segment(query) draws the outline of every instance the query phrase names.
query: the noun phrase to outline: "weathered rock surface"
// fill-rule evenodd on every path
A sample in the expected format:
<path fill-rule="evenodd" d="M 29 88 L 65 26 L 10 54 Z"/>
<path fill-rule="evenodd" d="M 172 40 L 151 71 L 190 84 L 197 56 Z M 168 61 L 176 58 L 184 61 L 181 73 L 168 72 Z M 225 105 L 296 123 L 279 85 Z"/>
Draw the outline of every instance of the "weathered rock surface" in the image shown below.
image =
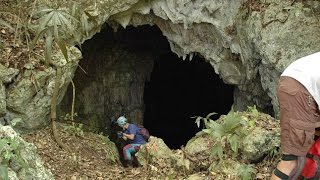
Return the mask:
<path fill-rule="evenodd" d="M 0 165 L 4 165 L 4 159 L 6 151 L 10 151 L 7 153 L 14 153 L 10 160 L 10 162 L 8 165 L 8 173 L 9 179 L 16 180 L 14 179 L 25 180 L 33 179 L 36 180 L 49 180 L 54 179 L 52 173 L 43 166 L 43 163 L 40 157 L 37 153 L 36 147 L 33 144 L 25 142 L 10 126 L 4 126 L 0 125 L 0 139 L 4 140 L 9 139 L 13 141 L 12 143 L 8 144 L 4 144 L 0 151 L 1 156 L 0 161 Z M 20 163 L 23 161 L 25 163 Z"/>
<path fill-rule="evenodd" d="M 33 130 L 33 129 L 45 126 L 48 122 L 48 115 L 50 111 L 50 105 L 55 81 L 56 73 L 54 68 L 50 67 L 42 71 L 31 69 L 27 69 L 20 73 L 17 77 L 15 81 L 11 83 L 9 87 L 5 89 L 6 95 L 6 120 L 11 121 L 18 118 L 22 120 L 14 127 L 21 131 L 26 132 Z M 69 62 L 66 62 L 62 54 L 63 53 L 58 53 L 53 56 L 52 62 L 59 66 L 62 66 L 62 78 L 59 80 L 61 81 L 59 99 L 61 100 L 70 82 L 77 67 L 77 63 L 81 57 L 81 54 L 79 50 L 73 47 L 69 51 Z"/>
<path fill-rule="evenodd" d="M 80 69 L 76 70 L 74 81 L 76 94 L 75 97 L 75 109 L 81 119 L 83 119 L 85 124 L 89 125 L 93 129 L 102 131 L 104 127 L 110 128 L 111 124 L 111 120 L 115 120 L 120 116 L 125 115 L 131 123 L 135 123 L 142 124 L 144 111 L 144 87 L 146 80 L 150 78 L 153 65 L 153 60 L 151 54 L 144 54 L 130 51 L 125 46 L 117 44 L 107 44 L 106 40 L 99 39 L 88 42 L 88 53 L 84 53 L 84 59 L 79 64 L 83 67 L 84 71 Z M 71 86 L 60 105 L 60 112 L 62 116 L 70 112 L 72 100 L 72 88 Z"/>
<path fill-rule="evenodd" d="M 255 105 L 267 113 L 278 115 L 278 105 L 276 95 L 276 86 L 280 74 L 288 64 L 298 58 L 319 50 L 319 41 L 318 37 L 320 33 L 318 19 L 318 14 L 312 12 L 319 7 L 319 3 L 311 1 L 291 3 L 292 1 L 236 1 L 198 1 L 182 0 L 176 1 L 162 0 L 142 1 L 129 1 L 124 8 L 113 11 L 106 20 L 116 30 L 120 24 L 123 27 L 149 24 L 158 26 L 170 44 L 171 50 L 184 59 L 191 59 L 196 54 L 203 56 L 215 69 L 225 83 L 237 86 L 234 92 L 235 109 L 245 110 L 248 105 Z M 140 106 L 139 112 L 143 112 L 143 106 Z"/>
<path fill-rule="evenodd" d="M 139 161 L 143 165 L 149 165 L 157 167 L 170 167 L 178 170 L 182 169 L 189 173 L 202 169 L 208 170 L 212 173 L 216 174 L 215 178 L 221 178 L 226 177 L 231 178 L 248 177 L 254 175 L 258 168 L 257 163 L 259 163 L 265 158 L 272 158 L 272 155 L 277 155 L 277 149 L 280 145 L 280 131 L 279 124 L 271 117 L 263 113 L 259 113 L 255 111 L 237 112 L 223 116 L 215 122 L 208 122 L 208 127 L 200 132 L 187 143 L 182 149 L 174 150 L 170 150 L 162 140 L 155 137 L 151 137 L 149 142 L 145 145 L 143 145 L 137 155 Z M 217 145 L 222 148 L 220 152 L 215 149 Z M 233 140 L 234 134 L 240 139 Z M 250 173 L 246 174 L 245 169 Z"/>
<path fill-rule="evenodd" d="M 150 24 L 158 26 L 170 44 L 171 50 L 184 59 L 192 59 L 193 55 L 197 54 L 205 58 L 214 68 L 216 73 L 220 75 L 224 82 L 236 86 L 234 94 L 235 108 L 242 111 L 249 105 L 255 104 L 261 109 L 268 113 L 277 115 L 278 109 L 276 94 L 276 87 L 279 76 L 288 64 L 298 58 L 320 50 L 320 30 L 318 21 L 319 17 L 318 9 L 320 5 L 319 1 L 304 1 L 300 2 L 286 0 L 246 1 L 216 1 L 206 0 L 202 1 L 180 0 L 176 1 L 168 0 L 128 0 L 124 1 L 112 0 L 105 0 L 90 4 L 82 4 L 86 12 L 95 20 L 88 23 L 88 32 L 80 40 L 69 37 L 69 43 L 74 44 L 78 42 L 82 43 L 100 31 L 103 24 L 107 23 L 116 30 L 118 26 L 126 27 L 130 25 L 137 26 L 145 24 Z M 24 131 L 43 126 L 47 121 L 50 99 L 54 83 L 55 71 L 49 68 L 44 71 L 33 70 L 29 68 L 23 72 L 13 69 L 4 69 L 0 67 L 2 83 L 6 87 L 0 86 L 0 113 L 2 117 L 6 115 L 12 119 L 21 118 L 23 123 L 17 127 Z M 54 55 L 58 63 L 52 63 L 62 65 L 64 73 L 59 97 L 63 97 L 65 90 L 73 75 L 80 53 L 73 49 L 70 55 L 72 60 L 64 63 L 62 54 Z M 106 91 L 122 91 L 118 87 L 129 87 L 129 85 L 122 85 L 108 82 L 112 87 Z M 139 104 L 138 110 L 132 111 L 132 116 L 139 117 L 143 110 L 143 105 Z M 136 87 L 136 95 L 141 96 L 142 91 L 143 87 Z M 114 74 L 120 73 L 121 69 L 115 69 Z M 118 108 L 108 112 L 121 112 Z M 89 107 L 86 111 L 92 111 Z"/>

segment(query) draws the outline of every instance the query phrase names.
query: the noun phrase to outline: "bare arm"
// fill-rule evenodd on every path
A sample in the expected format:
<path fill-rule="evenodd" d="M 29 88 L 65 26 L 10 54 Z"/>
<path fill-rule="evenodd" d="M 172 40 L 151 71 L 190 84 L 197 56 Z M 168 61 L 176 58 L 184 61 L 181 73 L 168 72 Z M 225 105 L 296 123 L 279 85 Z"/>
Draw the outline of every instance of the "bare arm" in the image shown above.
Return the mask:
<path fill-rule="evenodd" d="M 135 134 L 129 134 L 123 133 L 123 139 L 126 140 L 128 139 L 133 140 L 135 136 Z"/>

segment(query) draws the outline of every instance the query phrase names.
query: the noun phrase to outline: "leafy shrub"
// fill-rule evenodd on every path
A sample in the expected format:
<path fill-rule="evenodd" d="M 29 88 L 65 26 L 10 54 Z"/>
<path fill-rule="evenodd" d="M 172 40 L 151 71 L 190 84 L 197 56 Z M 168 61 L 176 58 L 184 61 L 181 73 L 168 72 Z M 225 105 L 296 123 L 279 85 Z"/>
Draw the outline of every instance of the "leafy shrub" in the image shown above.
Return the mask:
<path fill-rule="evenodd" d="M 192 117 L 196 119 L 196 123 L 199 127 L 202 120 L 204 124 L 204 128 L 200 134 L 207 134 L 212 140 L 213 144 L 211 148 L 211 158 L 216 160 L 209 169 L 213 170 L 217 170 L 218 167 L 232 165 L 232 163 L 226 162 L 226 159 L 231 158 L 235 159 L 235 160 L 239 158 L 241 153 L 240 151 L 243 147 L 243 140 L 251 131 L 255 126 L 256 121 L 259 115 L 259 113 L 255 106 L 249 107 L 247 111 L 251 114 L 252 118 L 248 118 L 244 116 L 239 112 L 236 112 L 232 110 L 226 115 L 222 116 L 217 120 L 210 119 L 211 116 L 217 114 L 214 112 L 209 114 L 205 117 Z M 239 167 L 235 169 L 238 177 L 242 177 L 241 179 L 250 179 L 256 170 L 249 164 L 242 163 Z"/>

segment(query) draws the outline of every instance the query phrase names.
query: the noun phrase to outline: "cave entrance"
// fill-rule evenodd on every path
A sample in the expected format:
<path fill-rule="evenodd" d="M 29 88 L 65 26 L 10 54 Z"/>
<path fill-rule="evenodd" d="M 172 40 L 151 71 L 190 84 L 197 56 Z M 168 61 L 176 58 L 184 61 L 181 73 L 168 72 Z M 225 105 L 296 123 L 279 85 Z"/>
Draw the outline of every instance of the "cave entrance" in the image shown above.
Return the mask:
<path fill-rule="evenodd" d="M 199 131 L 192 116 L 205 116 L 209 113 L 214 112 L 224 114 L 229 111 L 233 102 L 233 87 L 225 84 L 214 71 L 211 65 L 199 56 L 195 56 L 191 61 L 180 58 L 171 51 L 169 43 L 158 27 L 146 25 L 135 27 L 120 28 L 116 30 L 107 25 L 100 32 L 82 44 L 81 49 L 83 57 L 73 79 L 76 88 L 75 111 L 78 115 L 77 119 L 83 124 L 95 129 L 99 132 L 103 131 L 117 142 L 113 127 L 118 128 L 110 122 L 122 115 L 126 116 L 130 122 L 143 124 L 149 130 L 152 135 L 162 138 L 169 147 L 174 149 L 184 145 L 195 133 Z M 72 99 L 72 86 L 70 85 L 63 100 L 60 104 L 60 111 L 70 110 Z"/>
<path fill-rule="evenodd" d="M 150 81 L 146 82 L 144 99 L 145 105 L 144 125 L 149 129 L 152 135 L 162 138 L 169 147 L 175 149 L 179 148 L 195 135 L 200 130 L 195 123 L 195 119 L 190 117 L 196 116 L 200 116 L 204 117 L 211 112 L 215 112 L 219 114 L 210 117 L 214 119 L 218 118 L 221 114 L 225 114 L 229 112 L 233 103 L 233 86 L 224 84 L 223 82 L 215 72 L 211 65 L 199 56 L 195 56 L 191 61 L 187 60 L 184 61 L 171 52 L 169 52 L 159 57 L 156 61 L 151 76 Z"/>

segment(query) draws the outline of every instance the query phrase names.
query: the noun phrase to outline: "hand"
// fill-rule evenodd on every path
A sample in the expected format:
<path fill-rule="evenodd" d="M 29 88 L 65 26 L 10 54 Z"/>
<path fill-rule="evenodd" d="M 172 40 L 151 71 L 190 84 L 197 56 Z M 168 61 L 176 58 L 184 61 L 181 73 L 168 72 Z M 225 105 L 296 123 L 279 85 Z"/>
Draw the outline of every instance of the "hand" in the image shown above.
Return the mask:
<path fill-rule="evenodd" d="M 118 133 L 117 131 L 117 136 L 118 138 L 122 138 L 123 136 L 123 132 L 119 131 Z"/>

